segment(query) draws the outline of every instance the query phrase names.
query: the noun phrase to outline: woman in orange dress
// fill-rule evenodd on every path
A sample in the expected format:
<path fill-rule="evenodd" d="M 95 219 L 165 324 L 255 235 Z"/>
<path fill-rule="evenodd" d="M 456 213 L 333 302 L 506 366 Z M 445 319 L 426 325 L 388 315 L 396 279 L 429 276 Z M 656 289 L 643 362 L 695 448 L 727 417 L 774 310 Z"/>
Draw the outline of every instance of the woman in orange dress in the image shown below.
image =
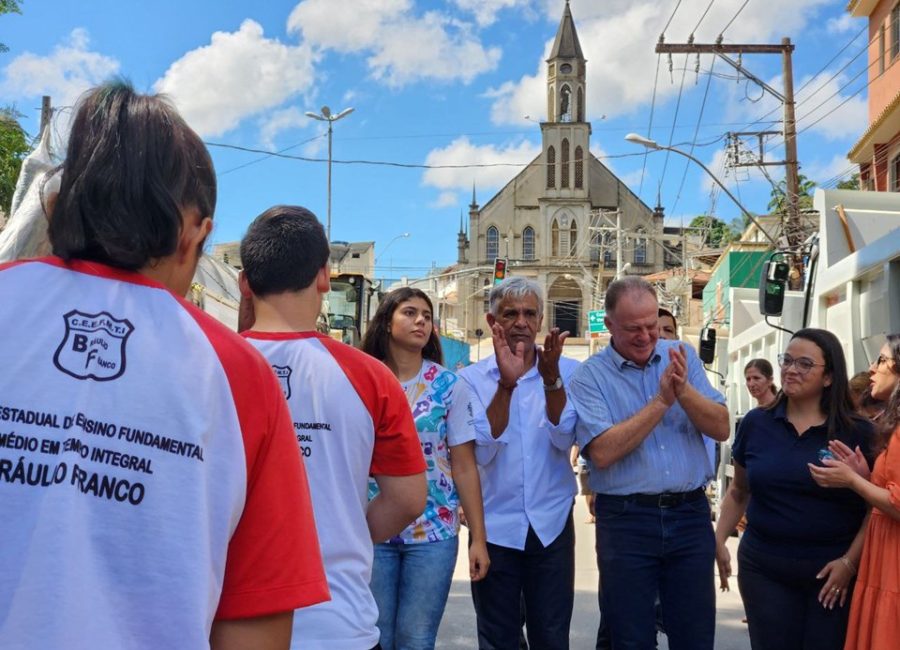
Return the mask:
<path fill-rule="evenodd" d="M 900 334 L 889 335 L 877 360 L 869 367 L 872 397 L 881 400 L 889 400 L 887 409 L 879 418 L 884 438 L 884 450 L 877 458 L 870 478 L 864 460 L 858 450 L 852 450 L 841 444 L 832 444 L 830 448 L 836 459 L 824 461 L 827 467 L 809 466 L 815 481 L 825 487 L 850 487 L 872 506 L 855 589 L 852 600 L 848 630 L 844 650 L 895 650 L 900 647 Z"/>

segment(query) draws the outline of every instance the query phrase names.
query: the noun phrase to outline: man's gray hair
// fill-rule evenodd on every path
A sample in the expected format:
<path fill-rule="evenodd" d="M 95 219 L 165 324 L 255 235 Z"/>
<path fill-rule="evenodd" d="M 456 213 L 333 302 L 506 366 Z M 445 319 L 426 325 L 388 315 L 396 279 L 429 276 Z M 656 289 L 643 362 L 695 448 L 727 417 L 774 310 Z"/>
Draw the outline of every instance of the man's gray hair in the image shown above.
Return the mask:
<path fill-rule="evenodd" d="M 657 292 L 653 286 L 640 276 L 626 276 L 609 283 L 605 297 L 605 309 L 608 314 L 615 311 L 616 306 L 623 296 L 631 292 L 646 292 L 653 296 L 657 300 Z"/>
<path fill-rule="evenodd" d="M 499 304 L 507 297 L 521 299 L 528 295 L 532 295 L 537 298 L 538 306 L 538 315 L 543 316 L 543 291 L 540 285 L 535 281 L 526 277 L 516 276 L 507 279 L 492 288 L 489 295 L 490 312 L 496 317 L 498 313 Z"/>

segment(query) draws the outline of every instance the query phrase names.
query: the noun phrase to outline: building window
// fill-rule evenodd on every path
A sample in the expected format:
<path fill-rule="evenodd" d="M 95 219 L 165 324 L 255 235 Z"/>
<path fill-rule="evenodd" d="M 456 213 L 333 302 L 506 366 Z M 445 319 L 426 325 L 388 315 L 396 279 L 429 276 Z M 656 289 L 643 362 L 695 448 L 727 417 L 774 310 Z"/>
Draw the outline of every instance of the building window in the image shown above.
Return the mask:
<path fill-rule="evenodd" d="M 573 219 L 569 233 L 569 254 L 573 257 L 577 255 L 577 224 Z"/>
<path fill-rule="evenodd" d="M 555 148 L 551 145 L 547 151 L 547 176 L 546 183 L 548 189 L 555 188 L 555 170 L 556 164 Z"/>
<path fill-rule="evenodd" d="M 558 222 L 556 219 L 554 219 L 551 226 L 551 255 L 555 257 L 559 257 L 560 243 L 560 230 Z"/>
<path fill-rule="evenodd" d="M 583 189 L 583 150 L 581 146 L 577 146 L 575 150 L 574 161 L 575 168 L 574 177 L 574 185 L 576 189 Z"/>
<path fill-rule="evenodd" d="M 576 113 L 578 122 L 585 122 L 584 113 L 584 93 L 583 88 L 579 87 L 577 92 L 577 96 Z"/>
<path fill-rule="evenodd" d="M 560 116 L 559 122 L 572 122 L 571 90 L 568 85 L 563 85 L 560 92 L 560 108 L 559 112 Z"/>
<path fill-rule="evenodd" d="M 891 63 L 900 53 L 900 3 L 897 3 L 891 11 L 890 18 L 890 31 Z"/>
<path fill-rule="evenodd" d="M 486 257 L 489 261 L 495 258 L 499 257 L 499 233 L 497 228 L 493 226 L 488 228 L 486 235 Z"/>
<path fill-rule="evenodd" d="M 569 188 L 569 143 L 568 139 L 563 139 L 561 145 L 561 181 L 560 186 L 563 188 Z"/>
<path fill-rule="evenodd" d="M 647 239 L 639 235 L 640 236 L 636 239 L 634 253 L 634 265 L 645 265 L 647 261 Z"/>
<path fill-rule="evenodd" d="M 900 192 L 900 154 L 896 155 L 890 163 L 890 191 L 896 192 Z"/>
<path fill-rule="evenodd" d="M 535 233 L 534 229 L 530 227 L 526 227 L 523 231 L 522 238 L 522 257 L 526 260 L 533 260 L 535 257 L 534 242 L 535 244 Z"/>

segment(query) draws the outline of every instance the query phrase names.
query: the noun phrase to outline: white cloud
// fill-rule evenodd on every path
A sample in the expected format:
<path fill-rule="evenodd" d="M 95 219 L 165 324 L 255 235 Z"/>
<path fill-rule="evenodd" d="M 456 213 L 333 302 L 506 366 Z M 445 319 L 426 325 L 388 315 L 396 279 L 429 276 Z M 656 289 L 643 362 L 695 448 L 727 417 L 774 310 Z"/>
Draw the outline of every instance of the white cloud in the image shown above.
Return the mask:
<path fill-rule="evenodd" d="M 836 154 L 829 160 L 817 160 L 803 167 L 799 172 L 820 185 L 829 181 L 840 175 L 848 177 L 857 170 L 856 166 L 852 164 L 844 154 Z"/>
<path fill-rule="evenodd" d="M 155 83 L 156 90 L 171 95 L 188 123 L 203 136 L 220 135 L 234 128 L 245 118 L 278 106 L 294 95 L 309 91 L 313 84 L 315 55 L 307 45 L 291 46 L 264 37 L 262 26 L 250 19 L 244 21 L 237 32 L 214 32 L 210 44 L 191 51 L 170 66 L 163 77 Z"/>
<path fill-rule="evenodd" d="M 497 189 L 509 181 L 540 153 L 540 145 L 525 140 L 503 147 L 488 145 L 481 146 L 472 144 L 467 137 L 461 137 L 450 143 L 447 147 L 433 150 L 427 155 L 425 163 L 429 165 L 456 165 L 461 167 L 444 169 L 427 169 L 423 176 L 423 184 L 446 191 L 457 190 L 470 191 L 474 183 L 480 192 L 483 189 Z M 466 167 L 477 164 L 503 164 L 496 167 Z"/>
<path fill-rule="evenodd" d="M 459 199 L 456 192 L 448 191 L 440 193 L 438 197 L 430 205 L 431 208 L 439 209 L 459 205 Z"/>
<path fill-rule="evenodd" d="M 462 10 L 473 13 L 479 26 L 488 26 L 494 23 L 497 19 L 497 14 L 502 10 L 516 7 L 527 10 L 531 4 L 529 0 L 453 0 L 453 3 Z"/>
<path fill-rule="evenodd" d="M 78 28 L 73 30 L 66 41 L 55 46 L 49 55 L 41 56 L 28 52 L 19 55 L 6 66 L 0 86 L 0 95 L 26 98 L 49 95 L 54 106 L 71 106 L 84 91 L 118 73 L 120 65 L 117 60 L 89 50 L 90 42 L 89 33 L 84 29 Z"/>
<path fill-rule="evenodd" d="M 857 137 L 868 121 L 868 109 L 864 92 L 850 97 L 865 81 L 864 77 L 850 84 L 846 89 L 841 88 L 851 80 L 843 74 L 831 79 L 835 72 L 825 71 L 813 78 L 806 76 L 795 80 L 796 95 L 795 114 L 798 130 L 809 128 L 808 133 L 816 133 L 832 141 Z M 737 97 L 743 97 L 743 91 L 737 94 L 732 90 L 731 118 L 752 121 L 770 113 L 766 119 L 779 120 L 781 116 L 780 102 L 768 94 L 763 95 L 761 100 L 755 103 L 738 101 Z M 781 75 L 766 81 L 771 87 L 779 89 L 783 84 Z M 801 133 L 800 146 L 804 137 L 810 137 Z"/>
<path fill-rule="evenodd" d="M 826 24 L 827 32 L 833 34 L 842 34 L 854 31 L 859 31 L 864 25 L 866 21 L 855 18 L 849 13 L 844 13 L 839 16 L 829 19 Z"/>
<path fill-rule="evenodd" d="M 485 48 L 474 33 L 471 24 L 456 20 L 441 12 L 431 11 L 416 17 L 411 0 L 359 0 L 353 4 L 353 11 L 335 11 L 332 0 L 304 0 L 295 7 L 288 19 L 288 31 L 302 34 L 304 41 L 314 47 L 348 53 L 364 52 L 368 54 L 367 62 L 373 78 L 394 88 L 425 79 L 471 82 L 478 74 L 497 68 L 501 53 L 500 48 Z"/>
<path fill-rule="evenodd" d="M 672 13 L 673 3 L 669 0 L 610 0 L 606 2 L 580 3 L 572 9 L 580 41 L 587 63 L 587 104 L 588 120 L 605 113 L 611 117 L 626 114 L 651 102 L 657 65 L 656 40 Z M 820 6 L 827 4 L 829 0 L 795 0 L 781 3 L 749 3 L 725 34 L 725 42 L 765 42 L 802 29 Z M 534 73 L 506 83 L 490 91 L 495 101 L 490 114 L 495 124 L 521 124 L 523 115 L 546 117 L 545 59 L 554 39 L 550 36 Z M 713 42 L 743 4 L 743 0 L 720 0 L 714 4 L 694 35 L 697 42 Z M 682 3 L 665 34 L 667 42 L 685 42 L 696 25 L 707 3 Z M 679 85 L 670 83 L 663 56 L 657 89 L 657 102 L 662 103 L 677 93 Z M 562 3 L 553 0 L 543 2 L 549 20 L 558 21 L 562 13 Z M 675 57 L 677 68 L 681 57 Z"/>
<path fill-rule="evenodd" d="M 260 138 L 265 147 L 272 149 L 276 148 L 274 142 L 277 135 L 284 131 L 294 128 L 304 127 L 309 123 L 310 119 L 304 115 L 304 111 L 297 107 L 289 107 L 283 109 L 275 110 L 260 120 Z"/>

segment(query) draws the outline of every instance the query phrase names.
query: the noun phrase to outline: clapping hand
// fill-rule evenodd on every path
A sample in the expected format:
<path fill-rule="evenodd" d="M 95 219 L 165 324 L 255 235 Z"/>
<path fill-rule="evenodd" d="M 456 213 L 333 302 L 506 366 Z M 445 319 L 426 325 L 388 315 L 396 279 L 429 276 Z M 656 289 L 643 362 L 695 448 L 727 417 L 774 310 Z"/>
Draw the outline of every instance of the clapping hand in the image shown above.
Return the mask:
<path fill-rule="evenodd" d="M 861 451 L 859 445 L 853 451 L 846 444 L 839 440 L 833 440 L 829 442 L 829 450 L 836 459 L 845 463 L 864 479 L 869 480 L 871 471 L 868 463 Z"/>
<path fill-rule="evenodd" d="M 514 386 L 527 369 L 525 365 L 525 343 L 520 341 L 516 345 L 515 350 L 511 349 L 504 330 L 497 322 L 491 326 L 491 331 L 496 360 L 500 374 L 500 383 L 506 386 Z"/>
<path fill-rule="evenodd" d="M 669 350 L 669 358 L 670 362 L 664 371 L 660 381 L 659 397 L 667 406 L 671 406 L 680 396 L 684 390 L 687 382 L 687 363 L 685 350 L 683 344 Z"/>
<path fill-rule="evenodd" d="M 546 337 L 543 347 L 539 347 L 537 351 L 538 357 L 538 370 L 546 385 L 555 382 L 560 377 L 559 366 L 559 361 L 565 341 L 569 335 L 568 331 L 560 333 L 559 328 L 553 327 Z"/>
<path fill-rule="evenodd" d="M 814 480 L 819 486 L 829 488 L 845 488 L 850 487 L 858 475 L 851 465 L 843 461 L 826 458 L 822 460 L 823 467 L 808 462 L 808 466 Z"/>

